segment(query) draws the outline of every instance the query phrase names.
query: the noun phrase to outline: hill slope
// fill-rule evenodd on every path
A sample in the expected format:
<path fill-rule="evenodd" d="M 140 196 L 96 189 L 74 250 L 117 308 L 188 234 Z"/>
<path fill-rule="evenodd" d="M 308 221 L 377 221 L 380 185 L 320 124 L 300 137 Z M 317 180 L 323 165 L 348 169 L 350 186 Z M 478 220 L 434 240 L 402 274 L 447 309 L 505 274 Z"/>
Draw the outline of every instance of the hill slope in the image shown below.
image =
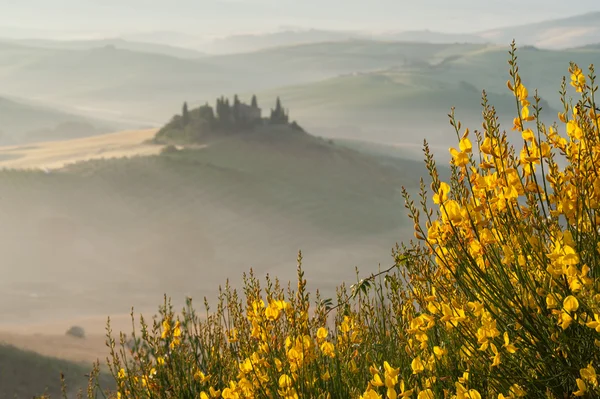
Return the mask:
<path fill-rule="evenodd" d="M 521 45 L 533 45 L 550 49 L 566 48 L 596 43 L 600 40 L 600 12 L 591 12 L 589 13 L 558 19 L 529 24 L 496 29 L 478 33 L 479 36 L 496 43 L 509 43 L 514 39 Z"/>
<path fill-rule="evenodd" d="M 132 304 L 140 311 L 154 311 L 164 291 L 181 303 L 185 295 L 215 297 L 218 285 L 230 277 L 233 284 L 252 266 L 258 275 L 275 274 L 285 280 L 295 277 L 295 255 L 300 248 L 305 253 L 305 265 L 314 287 L 331 296 L 333 287 L 341 280 L 354 281 L 354 265 L 369 270 L 389 262 L 388 254 L 395 242 L 408 237 L 409 231 L 403 211 L 400 188 L 403 184 L 413 191 L 425 169 L 421 162 L 398 159 L 393 162 L 354 151 L 306 134 L 290 134 L 288 130 L 273 126 L 248 134 L 240 134 L 213 139 L 203 148 L 191 148 L 160 155 L 81 162 L 52 173 L 17 171 L 0 171 L 0 195 L 4 204 L 0 212 L 5 227 L 0 234 L 0 247 L 4 261 L 2 267 L 12 271 L 0 284 L 0 309 L 6 322 L 126 313 Z"/>
<path fill-rule="evenodd" d="M 448 112 L 455 106 L 455 117 L 466 126 L 471 126 L 471 130 L 479 127 L 482 119 L 481 90 L 464 79 L 445 80 L 437 74 L 438 67 L 423 67 L 418 69 L 397 69 L 381 72 L 349 75 L 310 84 L 287 87 L 259 94 L 259 98 L 271 101 L 276 95 L 294 110 L 295 117 L 309 122 L 305 125 L 309 130 L 327 133 L 331 136 L 420 146 L 425 138 L 446 156 L 448 147 L 455 144 L 456 134 L 449 124 Z M 514 97 L 505 89 L 501 95 L 490 91 L 487 95 L 489 104 L 494 106 L 503 123 L 511 123 L 516 107 Z M 557 112 L 544 101 L 542 115 L 551 120 L 556 117 Z"/>
<path fill-rule="evenodd" d="M 29 143 L 41 140 L 45 141 L 58 140 L 77 137 L 84 137 L 107 132 L 112 128 L 110 123 L 95 120 L 78 115 L 67 113 L 50 108 L 35 105 L 0 97 L 0 145 Z"/>
<path fill-rule="evenodd" d="M 449 55 L 480 49 L 482 45 L 458 45 L 403 43 L 388 43 L 369 41 L 352 41 L 340 43 L 322 43 L 265 50 L 246 54 L 205 57 L 198 60 L 192 60 L 108 47 L 80 50 L 49 49 L 20 46 L 10 43 L 0 43 L 0 75 L 5 93 L 73 106 L 75 112 L 90 111 L 105 118 L 131 117 L 159 123 L 170 116 L 166 111 L 184 99 L 198 104 L 224 94 L 231 94 L 235 90 L 240 92 L 263 90 L 286 85 L 310 82 L 357 71 L 383 69 L 412 63 L 440 60 Z"/>
<path fill-rule="evenodd" d="M 76 40 L 68 41 L 35 39 L 19 39 L 21 40 L 0 39 L 0 41 L 31 47 L 51 49 L 72 50 L 90 50 L 96 48 L 111 46 L 119 49 L 158 54 L 187 59 L 196 59 L 205 55 L 201 52 L 190 49 L 162 44 L 151 43 L 131 41 L 119 38 L 114 38 L 110 39 L 88 40 Z"/>
<path fill-rule="evenodd" d="M 91 370 L 93 365 L 84 365 L 43 356 L 0 343 L 0 399 L 7 399 L 31 397 L 47 393 L 53 398 L 61 397 L 61 386 L 60 377 L 62 372 L 65 377 L 68 397 L 75 397 L 79 389 L 86 391 L 88 383 L 87 375 Z M 114 389 L 110 376 L 102 374 L 100 378 L 100 384 L 105 389 Z"/>

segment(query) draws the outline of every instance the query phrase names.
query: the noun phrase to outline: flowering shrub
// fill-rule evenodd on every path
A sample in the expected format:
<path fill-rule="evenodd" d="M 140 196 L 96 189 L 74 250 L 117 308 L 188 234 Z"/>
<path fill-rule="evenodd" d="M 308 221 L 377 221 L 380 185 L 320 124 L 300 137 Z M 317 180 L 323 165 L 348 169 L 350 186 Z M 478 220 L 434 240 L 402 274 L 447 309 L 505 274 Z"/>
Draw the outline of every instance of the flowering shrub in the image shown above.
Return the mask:
<path fill-rule="evenodd" d="M 510 52 L 510 79 L 507 84 L 517 103 L 512 132 L 501 132 L 494 109 L 483 97 L 483 130 L 471 133 L 450 115 L 459 146 L 450 149 L 452 178 L 447 182 L 440 181 L 432 154 L 425 143 L 426 162 L 430 172 L 433 207 L 429 206 L 424 183 L 419 206 L 405 193 L 407 208 L 415 226 L 416 243 L 395 248 L 396 265 L 351 287 L 340 286 L 336 302 L 309 297 L 300 261 L 297 286 L 283 287 L 279 281 L 267 278 L 263 286 L 251 273 L 244 279 L 243 295 L 226 285 L 214 310 L 205 303 L 206 313 L 199 317 L 190 301 L 180 316 L 175 314 L 166 299 L 158 320 L 151 327 L 141 318 L 141 334 L 130 351 L 110 338 L 112 354 L 109 364 L 118 385 L 117 398 L 393 398 L 560 398 L 600 396 L 596 371 L 600 365 L 600 115 L 595 102 L 596 86 L 593 66 L 587 76 L 576 64 L 570 64 L 571 84 L 580 98 L 576 103 L 567 100 L 567 82 L 563 80 L 561 95 L 563 109 L 558 115 L 561 125 L 547 126 L 540 122 L 539 97 L 531 95 L 521 80 L 514 43 Z M 522 143 L 518 148 L 508 142 L 509 135 L 521 135 Z"/>

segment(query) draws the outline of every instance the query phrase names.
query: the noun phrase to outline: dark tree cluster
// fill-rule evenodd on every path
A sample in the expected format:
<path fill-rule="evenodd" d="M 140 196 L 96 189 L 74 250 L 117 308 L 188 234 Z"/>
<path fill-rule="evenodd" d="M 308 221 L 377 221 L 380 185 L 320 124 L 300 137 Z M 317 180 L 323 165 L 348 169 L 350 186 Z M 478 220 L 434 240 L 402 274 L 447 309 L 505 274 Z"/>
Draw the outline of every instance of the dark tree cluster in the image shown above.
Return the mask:
<path fill-rule="evenodd" d="M 295 122 L 289 124 L 289 112 L 283 108 L 280 98 L 277 98 L 275 108 L 271 109 L 270 118 L 263 118 L 261 110 L 258 105 L 257 96 L 253 96 L 249 105 L 240 101 L 239 97 L 235 95 L 232 101 L 223 96 L 217 99 L 214 108 L 207 103 L 195 109 L 189 110 L 187 102 L 183 104 L 181 115 L 175 115 L 170 122 L 159 131 L 156 137 L 156 141 L 169 141 L 192 142 L 198 141 L 207 134 L 218 133 L 230 133 L 246 131 L 261 125 L 288 125 L 297 130 L 302 130 Z"/>

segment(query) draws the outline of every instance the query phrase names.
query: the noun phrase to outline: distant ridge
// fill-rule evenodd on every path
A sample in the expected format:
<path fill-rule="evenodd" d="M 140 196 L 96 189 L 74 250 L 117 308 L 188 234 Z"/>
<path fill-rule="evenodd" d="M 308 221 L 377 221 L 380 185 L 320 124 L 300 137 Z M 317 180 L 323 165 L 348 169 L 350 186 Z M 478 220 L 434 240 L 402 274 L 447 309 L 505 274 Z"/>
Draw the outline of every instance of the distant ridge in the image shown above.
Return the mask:
<path fill-rule="evenodd" d="M 568 17 L 543 21 L 524 25 L 519 25 L 502 28 L 493 29 L 477 33 L 477 35 L 493 42 L 505 44 L 511 42 L 514 38 L 519 45 L 534 45 L 541 48 L 554 49 L 562 49 L 596 43 L 600 42 L 600 11 L 596 11 Z"/>

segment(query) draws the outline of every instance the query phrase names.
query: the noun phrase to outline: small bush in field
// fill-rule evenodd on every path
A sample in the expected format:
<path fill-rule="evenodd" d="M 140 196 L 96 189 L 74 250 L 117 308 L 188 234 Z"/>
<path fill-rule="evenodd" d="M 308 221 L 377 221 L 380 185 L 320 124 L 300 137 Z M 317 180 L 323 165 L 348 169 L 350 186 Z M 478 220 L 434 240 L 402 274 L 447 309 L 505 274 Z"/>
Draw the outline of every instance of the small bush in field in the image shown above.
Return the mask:
<path fill-rule="evenodd" d="M 66 331 L 66 335 L 72 336 L 78 338 L 85 338 L 85 331 L 82 327 L 78 326 L 72 326 Z"/>

